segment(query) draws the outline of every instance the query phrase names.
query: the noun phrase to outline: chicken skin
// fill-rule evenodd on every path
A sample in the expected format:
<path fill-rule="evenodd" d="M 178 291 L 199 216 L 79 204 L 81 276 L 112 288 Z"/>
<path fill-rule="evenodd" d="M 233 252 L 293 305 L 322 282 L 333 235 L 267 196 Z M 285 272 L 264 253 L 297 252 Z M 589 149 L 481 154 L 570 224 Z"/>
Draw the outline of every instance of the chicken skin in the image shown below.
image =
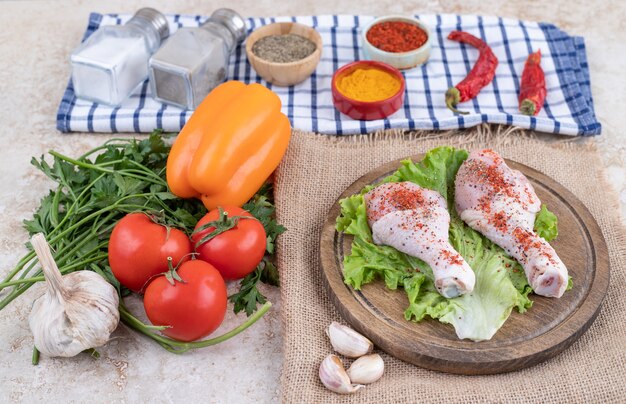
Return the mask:
<path fill-rule="evenodd" d="M 445 200 L 438 192 L 422 188 L 411 182 L 381 184 L 364 195 L 368 220 L 375 244 L 391 246 L 404 253 L 421 259 L 431 267 L 435 280 L 435 285 L 440 294 L 449 299 L 472 291 L 475 283 L 475 274 L 463 258 L 448 242 L 448 233 L 450 218 Z"/>
<path fill-rule="evenodd" d="M 473 151 L 458 170 L 455 181 L 455 202 L 457 211 L 464 222 L 502 248 L 522 265 L 529 283 L 537 294 L 550 297 L 561 297 L 566 289 L 568 281 L 567 269 L 550 244 L 533 231 L 535 218 L 541 207 L 541 203 L 528 179 L 520 171 L 510 169 L 501 157 L 492 150 Z"/>

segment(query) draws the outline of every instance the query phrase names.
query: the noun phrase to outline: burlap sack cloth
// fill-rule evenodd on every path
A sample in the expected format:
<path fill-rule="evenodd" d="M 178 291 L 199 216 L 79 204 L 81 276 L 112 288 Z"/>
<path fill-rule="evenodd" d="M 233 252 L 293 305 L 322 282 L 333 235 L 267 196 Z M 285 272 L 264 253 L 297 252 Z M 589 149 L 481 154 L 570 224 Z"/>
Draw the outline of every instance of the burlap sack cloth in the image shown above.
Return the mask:
<path fill-rule="evenodd" d="M 404 133 L 400 131 L 341 138 L 294 132 L 287 154 L 277 172 L 275 192 L 278 220 L 289 229 L 279 239 L 277 252 L 281 277 L 284 335 L 284 361 L 281 380 L 282 400 L 289 403 L 315 403 L 356 402 L 360 403 L 449 402 L 626 402 L 626 267 L 623 257 L 626 247 L 626 236 L 619 217 L 616 197 L 606 185 L 598 155 L 590 146 L 567 142 L 550 143 L 523 132 L 480 127 L 469 132 L 433 135 Z M 319 364 L 332 350 L 324 330 L 332 320 L 342 321 L 324 287 L 318 255 L 320 231 L 328 210 L 345 188 L 362 175 L 386 162 L 426 151 L 439 145 L 461 146 L 469 150 L 481 147 L 493 148 L 505 157 L 521 162 L 550 176 L 573 192 L 589 209 L 601 227 L 609 249 L 611 272 L 611 284 L 600 314 L 589 330 L 567 350 L 551 360 L 517 372 L 486 376 L 460 376 L 426 370 L 401 361 L 381 352 L 386 368 L 383 378 L 349 397 L 327 391 L 318 379 Z"/>

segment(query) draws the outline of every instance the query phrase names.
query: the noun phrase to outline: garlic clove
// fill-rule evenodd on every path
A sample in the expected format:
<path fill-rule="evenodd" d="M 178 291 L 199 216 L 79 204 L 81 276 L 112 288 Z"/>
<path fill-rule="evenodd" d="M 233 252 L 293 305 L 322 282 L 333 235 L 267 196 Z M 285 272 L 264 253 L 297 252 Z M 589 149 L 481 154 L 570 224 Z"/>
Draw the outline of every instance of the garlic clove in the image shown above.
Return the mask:
<path fill-rule="evenodd" d="M 353 385 L 344 368 L 341 359 L 337 356 L 333 354 L 329 354 L 323 361 L 320 366 L 319 375 L 321 382 L 331 391 L 342 394 L 348 394 L 356 392 L 365 386 L 359 384 Z"/>
<path fill-rule="evenodd" d="M 353 383 L 367 384 L 372 383 L 381 378 L 384 372 L 384 362 L 379 354 L 370 354 L 359 358 L 354 362 L 352 364 L 347 371 L 348 376 Z"/>
<path fill-rule="evenodd" d="M 357 358 L 373 351 L 373 343 L 368 339 L 354 330 L 336 322 L 332 322 L 326 331 L 334 350 L 343 355 L 350 358 Z"/>

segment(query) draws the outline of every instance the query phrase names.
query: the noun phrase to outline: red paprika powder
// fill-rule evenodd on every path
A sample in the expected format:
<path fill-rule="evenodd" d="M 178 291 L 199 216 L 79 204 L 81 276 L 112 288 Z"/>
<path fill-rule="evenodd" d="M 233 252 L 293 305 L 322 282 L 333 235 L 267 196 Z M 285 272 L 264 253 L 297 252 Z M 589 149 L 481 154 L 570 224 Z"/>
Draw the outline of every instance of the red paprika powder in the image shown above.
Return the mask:
<path fill-rule="evenodd" d="M 418 48 L 425 44 L 428 38 L 426 32 L 416 25 L 407 22 L 399 21 L 386 21 L 374 25 L 368 31 L 366 35 L 367 41 L 377 48 L 387 52 L 398 53 L 407 52 Z"/>

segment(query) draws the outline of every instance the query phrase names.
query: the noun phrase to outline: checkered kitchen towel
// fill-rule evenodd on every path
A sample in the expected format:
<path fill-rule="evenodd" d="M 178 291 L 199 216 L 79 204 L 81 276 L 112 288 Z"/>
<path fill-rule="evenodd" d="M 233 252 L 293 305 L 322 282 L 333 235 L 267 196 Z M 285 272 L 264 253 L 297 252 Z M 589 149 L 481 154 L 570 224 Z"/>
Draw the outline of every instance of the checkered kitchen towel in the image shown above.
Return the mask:
<path fill-rule="evenodd" d="M 386 119 L 371 121 L 356 121 L 338 112 L 333 106 L 330 86 L 333 72 L 346 63 L 362 58 L 360 29 L 371 21 L 373 17 L 341 15 L 300 17 L 254 18 L 247 20 L 249 33 L 261 25 L 279 21 L 294 21 L 315 27 L 321 35 L 324 45 L 321 61 L 313 75 L 301 84 L 290 87 L 279 87 L 266 83 L 256 74 L 247 61 L 244 46 L 239 46 L 231 56 L 228 79 L 263 83 L 280 96 L 284 111 L 295 128 L 327 134 L 355 134 L 390 128 L 439 130 L 470 127 L 484 122 L 513 125 L 545 132 L 584 136 L 600 134 L 601 126 L 595 116 L 583 38 L 570 36 L 553 25 L 493 17 L 446 15 L 422 15 L 417 17 L 430 26 L 433 35 L 431 57 L 424 66 L 404 71 L 407 86 L 404 107 Z M 138 87 L 133 95 L 120 106 L 113 108 L 76 99 L 70 80 L 57 114 L 57 128 L 63 132 L 79 131 L 98 132 L 149 132 L 156 128 L 172 131 L 179 131 L 193 112 L 155 102 L 152 98 L 147 81 Z M 463 79 L 472 67 L 478 55 L 474 48 L 445 39 L 451 30 L 467 31 L 487 41 L 500 61 L 494 81 L 473 100 L 460 104 L 459 108 L 470 111 L 469 115 L 456 115 L 445 107 L 444 96 L 446 90 Z M 529 54 L 540 48 L 548 91 L 547 101 L 537 118 L 519 114 L 517 97 L 523 65 Z M 109 15 L 91 14 L 85 38 L 102 25 L 123 24 L 131 15 Z M 184 26 L 199 26 L 207 17 L 199 16 L 168 15 L 171 33 Z"/>

